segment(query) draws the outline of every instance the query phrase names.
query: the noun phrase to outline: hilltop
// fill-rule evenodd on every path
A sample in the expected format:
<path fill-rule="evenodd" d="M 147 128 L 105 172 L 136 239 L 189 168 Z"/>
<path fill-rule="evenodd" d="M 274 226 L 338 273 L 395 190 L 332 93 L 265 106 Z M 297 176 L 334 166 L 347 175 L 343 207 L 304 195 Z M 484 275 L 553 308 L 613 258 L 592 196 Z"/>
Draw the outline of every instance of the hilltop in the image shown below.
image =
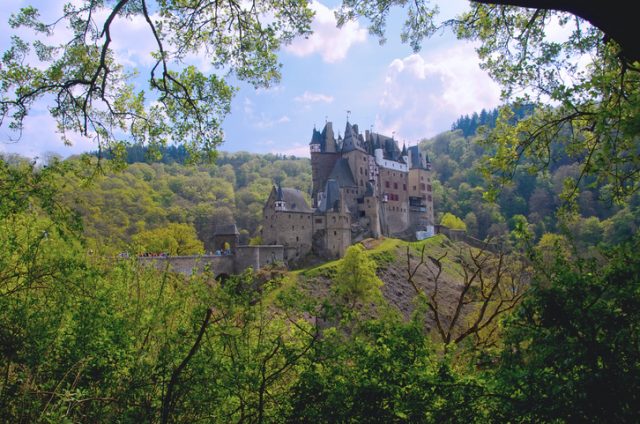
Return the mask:
<path fill-rule="evenodd" d="M 392 238 L 368 239 L 358 244 L 364 247 L 363 254 L 375 263 L 377 277 L 384 283 L 380 289 L 386 302 L 401 313 L 408 320 L 416 307 L 417 292 L 409 280 L 409 271 L 413 272 L 413 280 L 422 293 L 428 296 L 433 295 L 438 281 L 437 294 L 434 298 L 443 324 L 446 328 L 451 321 L 459 304 L 464 300 L 454 333 L 459 334 L 465 324 L 465 317 L 471 313 L 474 305 L 480 306 L 481 302 L 474 297 L 477 293 L 476 284 L 463 295 L 466 280 L 463 265 L 473 272 L 474 268 L 471 255 L 482 258 L 486 267 L 481 271 L 490 275 L 498 255 L 487 252 L 483 252 L 462 242 L 453 242 L 443 235 L 438 235 L 422 241 L 410 242 Z M 345 264 L 345 257 L 316 266 L 291 272 L 294 282 L 313 298 L 321 299 L 329 297 L 338 269 Z M 434 328 L 434 318 L 433 310 L 427 317 L 427 327 Z M 436 262 L 440 264 L 442 271 L 439 276 Z M 425 262 L 419 266 L 422 257 Z M 524 285 L 518 288 L 524 290 Z"/>

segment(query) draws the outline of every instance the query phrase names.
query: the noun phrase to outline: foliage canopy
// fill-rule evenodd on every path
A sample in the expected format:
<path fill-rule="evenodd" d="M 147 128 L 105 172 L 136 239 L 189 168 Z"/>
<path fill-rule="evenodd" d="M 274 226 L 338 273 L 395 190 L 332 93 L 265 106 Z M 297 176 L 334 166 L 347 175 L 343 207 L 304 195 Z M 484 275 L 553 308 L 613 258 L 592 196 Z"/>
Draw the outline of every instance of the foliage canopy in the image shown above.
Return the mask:
<path fill-rule="evenodd" d="M 601 184 L 610 184 L 612 197 L 620 199 L 638 190 L 640 183 L 639 127 L 640 95 L 640 65 L 622 57 L 618 45 L 589 23 L 569 13 L 552 10 L 554 2 L 530 2 L 531 9 L 502 5 L 471 2 L 470 10 L 455 18 L 441 23 L 436 20 L 437 6 L 428 0 L 414 2 L 370 0 L 344 0 L 339 13 L 339 23 L 362 17 L 369 19 L 371 32 L 383 37 L 387 16 L 392 6 L 407 7 L 407 17 L 401 37 L 418 51 L 422 40 L 444 27 L 451 27 L 459 38 L 478 42 L 477 50 L 483 68 L 503 87 L 503 99 L 510 102 L 536 105 L 536 112 L 513 125 L 510 108 L 504 108 L 493 131 L 489 135 L 488 142 L 495 147 L 495 153 L 485 163 L 486 176 L 493 179 L 494 189 L 508 182 L 523 163 L 533 172 L 547 167 L 554 159 L 551 145 L 559 135 L 563 135 L 566 153 L 581 160 L 580 174 L 566 185 L 565 199 L 575 198 L 580 180 L 589 175 L 596 176 Z M 565 36 L 551 36 L 551 28 L 559 29 Z"/>
<path fill-rule="evenodd" d="M 215 148 L 222 140 L 221 120 L 228 114 L 234 90 L 226 78 L 232 74 L 257 86 L 268 86 L 280 77 L 276 50 L 295 36 L 308 34 L 313 14 L 306 0 L 288 0 L 284 2 L 267 0 L 251 3 L 165 0 L 154 2 L 147 0 L 84 0 L 67 4 L 58 19 L 51 23 L 41 21 L 38 9 L 28 5 L 10 18 L 11 28 L 25 27 L 33 32 L 35 40 L 13 36 L 11 46 L 3 55 L 0 73 L 0 124 L 6 123 L 20 135 L 25 119 L 36 102 L 44 99 L 52 102 L 50 110 L 65 141 L 71 143 L 71 134 L 80 134 L 94 139 L 100 152 L 108 148 L 115 157 L 123 154 L 123 147 L 127 142 L 146 143 L 156 150 L 171 140 L 187 144 L 195 158 L 200 151 L 213 158 Z M 120 19 L 141 21 L 155 41 L 152 65 L 147 70 L 148 90 L 136 86 L 134 78 L 138 70 L 127 69 L 113 49 L 114 22 Z M 187 63 L 190 55 L 205 54 L 215 71 L 208 74 Z M 48 38 L 65 26 L 71 30 L 71 38 L 59 44 L 48 44 Z"/>

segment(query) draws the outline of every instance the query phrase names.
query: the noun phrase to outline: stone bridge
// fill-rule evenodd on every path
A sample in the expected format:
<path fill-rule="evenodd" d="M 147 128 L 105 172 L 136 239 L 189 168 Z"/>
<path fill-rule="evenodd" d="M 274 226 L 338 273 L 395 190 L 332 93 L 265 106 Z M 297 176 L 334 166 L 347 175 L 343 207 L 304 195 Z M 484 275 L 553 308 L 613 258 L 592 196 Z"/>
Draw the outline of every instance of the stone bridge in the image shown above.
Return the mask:
<path fill-rule="evenodd" d="M 199 273 L 207 269 L 211 270 L 216 278 L 225 277 L 236 274 L 240 274 L 245 270 L 250 267 L 256 270 L 261 268 L 268 264 L 276 262 L 284 262 L 284 247 L 280 245 L 264 245 L 262 246 L 238 246 L 233 255 L 206 255 L 139 257 L 138 260 L 143 264 L 149 264 L 160 270 L 168 269 L 170 271 L 187 275 L 194 273 Z"/>

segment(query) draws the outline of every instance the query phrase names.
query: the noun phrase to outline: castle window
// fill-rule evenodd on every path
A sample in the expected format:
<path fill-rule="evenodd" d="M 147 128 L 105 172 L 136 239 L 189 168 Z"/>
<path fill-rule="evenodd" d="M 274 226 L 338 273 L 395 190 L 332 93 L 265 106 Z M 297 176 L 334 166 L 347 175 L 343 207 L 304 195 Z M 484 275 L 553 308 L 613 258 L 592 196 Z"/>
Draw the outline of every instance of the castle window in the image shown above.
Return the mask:
<path fill-rule="evenodd" d="M 394 189 L 398 189 L 398 183 L 396 182 L 394 182 Z"/>
<path fill-rule="evenodd" d="M 322 219 L 318 218 L 316 220 L 315 218 L 315 223 L 319 223 L 318 224 L 322 223 Z"/>
<path fill-rule="evenodd" d="M 428 195 L 428 201 L 432 201 L 432 196 L 430 195 Z"/>
<path fill-rule="evenodd" d="M 385 187 L 388 188 L 390 187 L 390 185 L 389 181 L 385 181 Z"/>
<path fill-rule="evenodd" d="M 292 230 L 295 230 L 295 226 L 292 226 Z"/>
<path fill-rule="evenodd" d="M 427 186 L 427 190 L 430 191 L 432 191 L 432 187 L 431 184 L 428 184 Z"/>
<path fill-rule="evenodd" d="M 406 191 L 407 189 L 407 185 L 405 184 L 403 184 L 403 190 Z"/>
<path fill-rule="evenodd" d="M 425 190 L 426 187 L 424 183 L 421 183 L 420 185 L 420 189 L 423 190 Z"/>
<path fill-rule="evenodd" d="M 337 235 L 337 231 L 334 231 L 334 235 Z"/>
<path fill-rule="evenodd" d="M 300 241 L 299 240 L 299 238 L 297 235 L 296 237 L 296 242 Z"/>

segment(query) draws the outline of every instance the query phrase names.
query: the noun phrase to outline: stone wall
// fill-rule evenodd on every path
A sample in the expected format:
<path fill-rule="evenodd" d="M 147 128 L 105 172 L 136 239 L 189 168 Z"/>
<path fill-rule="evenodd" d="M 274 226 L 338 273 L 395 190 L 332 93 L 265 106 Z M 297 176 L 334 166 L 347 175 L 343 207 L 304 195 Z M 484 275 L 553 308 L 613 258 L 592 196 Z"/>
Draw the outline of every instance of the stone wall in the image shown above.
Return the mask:
<path fill-rule="evenodd" d="M 240 246 L 236 249 L 235 262 L 235 273 L 240 273 L 249 267 L 253 268 L 255 270 L 259 269 L 269 264 L 277 262 L 284 263 L 284 247 L 280 245 L 261 245 L 259 246 Z"/>
<path fill-rule="evenodd" d="M 423 169 L 413 169 L 409 171 L 408 182 L 408 192 L 410 197 L 416 199 L 420 199 L 421 206 L 417 207 L 409 205 L 411 215 L 416 215 L 411 217 L 411 224 L 420 226 L 423 221 L 427 221 L 427 225 L 434 225 L 434 217 L 431 172 Z"/>
<path fill-rule="evenodd" d="M 347 160 L 357 187 L 357 197 L 363 196 L 366 190 L 366 183 L 371 177 L 369 174 L 369 169 L 368 156 L 366 152 L 358 150 L 354 150 L 342 155 Z"/>
<path fill-rule="evenodd" d="M 228 275 L 234 274 L 235 268 L 235 260 L 233 255 L 226 256 L 204 255 L 195 255 L 193 256 L 139 257 L 138 259 L 139 263 L 152 266 L 159 270 L 166 270 L 187 275 L 194 273 L 200 273 L 207 269 L 211 270 L 216 277 L 223 274 Z"/>
<path fill-rule="evenodd" d="M 313 229 L 313 212 L 285 211 L 275 211 L 275 203 L 274 192 L 273 190 L 263 210 L 263 215 L 264 219 L 261 233 L 263 245 L 282 245 L 287 248 L 284 255 L 284 259 L 295 259 L 304 256 L 311 250 Z"/>
<path fill-rule="evenodd" d="M 379 192 L 385 200 L 381 207 L 384 208 L 382 219 L 386 221 L 382 225 L 384 231 L 389 235 L 395 234 L 405 231 L 409 225 L 409 214 L 408 207 L 409 203 L 408 186 L 408 173 L 403 171 L 385 168 L 380 168 L 379 173 Z"/>
<path fill-rule="evenodd" d="M 337 212 L 327 212 L 326 217 L 326 238 L 325 247 L 329 258 L 339 258 L 343 256 L 347 249 L 351 244 L 351 228 L 350 215 Z"/>
<path fill-rule="evenodd" d="M 166 270 L 187 275 L 194 273 L 201 273 L 206 269 L 211 270 L 216 278 L 222 275 L 227 275 L 239 274 L 250 267 L 256 270 L 261 268 L 271 263 L 284 261 L 284 250 L 283 246 L 273 245 L 267 246 L 238 246 L 234 255 L 220 256 L 212 255 L 208 255 L 153 257 L 139 257 L 138 260 L 141 264 L 152 266 L 159 270 Z"/>

